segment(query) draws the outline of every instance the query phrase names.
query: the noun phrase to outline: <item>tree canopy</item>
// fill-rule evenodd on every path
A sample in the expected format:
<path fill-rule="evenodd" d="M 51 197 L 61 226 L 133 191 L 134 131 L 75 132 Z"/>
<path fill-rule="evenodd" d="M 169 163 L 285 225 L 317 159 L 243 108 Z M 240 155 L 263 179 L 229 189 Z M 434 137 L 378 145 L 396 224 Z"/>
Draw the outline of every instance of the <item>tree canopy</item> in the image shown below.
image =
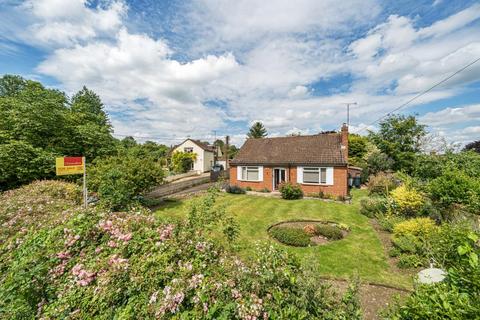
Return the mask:
<path fill-rule="evenodd" d="M 479 153 L 480 153 L 480 140 L 478 140 L 467 144 L 464 148 L 465 151 L 471 150 L 476 152 Z"/>
<path fill-rule="evenodd" d="M 262 123 L 258 121 L 251 126 L 247 135 L 248 138 L 263 138 L 267 136 L 268 134 L 266 129 Z"/>
<path fill-rule="evenodd" d="M 392 115 L 380 122 L 380 128 L 378 132 L 369 132 L 369 139 L 385 154 L 394 161 L 393 166 L 393 170 L 404 170 L 407 172 L 412 172 L 415 155 L 421 152 L 421 139 L 427 134 L 425 125 L 419 124 L 415 116 Z"/>
<path fill-rule="evenodd" d="M 92 91 L 85 87 L 69 99 L 66 94 L 58 90 L 45 88 L 40 82 L 25 79 L 19 76 L 6 75 L 0 78 L 0 157 L 4 169 L 0 171 L 0 189 L 6 189 L 35 179 L 52 177 L 54 173 L 54 158 L 58 156 L 85 156 L 89 162 L 96 158 L 112 154 L 116 152 L 116 141 L 111 134 L 112 129 L 100 98 Z"/>

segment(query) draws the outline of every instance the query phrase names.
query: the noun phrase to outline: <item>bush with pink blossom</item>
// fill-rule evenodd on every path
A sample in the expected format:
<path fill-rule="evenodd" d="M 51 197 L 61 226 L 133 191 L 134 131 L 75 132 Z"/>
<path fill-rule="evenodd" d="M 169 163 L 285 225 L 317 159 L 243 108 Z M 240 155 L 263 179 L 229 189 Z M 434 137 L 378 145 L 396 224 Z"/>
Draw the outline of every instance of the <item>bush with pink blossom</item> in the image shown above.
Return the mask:
<path fill-rule="evenodd" d="M 144 208 L 133 208 L 127 212 L 109 213 L 98 208 L 85 210 L 73 203 L 67 204 L 62 196 L 49 200 L 63 204 L 44 206 L 48 212 L 37 211 L 36 215 L 28 216 L 29 200 L 39 196 L 28 186 L 0 196 L 0 232 L 12 225 L 8 222 L 18 214 L 21 218 L 15 223 L 16 231 L 2 238 L 0 244 L 0 318 L 11 319 L 35 318 L 50 319 L 156 319 L 160 318 L 193 319 L 294 319 L 353 318 L 351 309 L 357 305 L 340 298 L 314 274 L 303 269 L 296 258 L 274 246 L 259 243 L 251 259 L 243 260 L 236 256 L 233 245 L 238 229 L 224 209 L 216 203 L 217 192 L 213 190 L 193 204 L 185 221 L 169 222 L 161 221 Z M 223 231 L 224 241 L 218 241 L 219 231 Z"/>

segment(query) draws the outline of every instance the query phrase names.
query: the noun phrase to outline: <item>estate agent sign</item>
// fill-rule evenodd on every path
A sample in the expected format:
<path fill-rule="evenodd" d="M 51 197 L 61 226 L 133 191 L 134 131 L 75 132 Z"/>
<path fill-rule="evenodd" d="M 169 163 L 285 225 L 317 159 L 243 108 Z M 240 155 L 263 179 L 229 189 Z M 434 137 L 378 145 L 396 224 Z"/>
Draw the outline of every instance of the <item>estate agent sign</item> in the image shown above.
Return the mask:
<path fill-rule="evenodd" d="M 66 175 L 79 174 L 83 174 L 83 193 L 84 207 L 87 208 L 87 199 L 86 176 L 86 164 L 85 157 L 62 157 L 60 158 L 56 158 L 56 175 Z"/>

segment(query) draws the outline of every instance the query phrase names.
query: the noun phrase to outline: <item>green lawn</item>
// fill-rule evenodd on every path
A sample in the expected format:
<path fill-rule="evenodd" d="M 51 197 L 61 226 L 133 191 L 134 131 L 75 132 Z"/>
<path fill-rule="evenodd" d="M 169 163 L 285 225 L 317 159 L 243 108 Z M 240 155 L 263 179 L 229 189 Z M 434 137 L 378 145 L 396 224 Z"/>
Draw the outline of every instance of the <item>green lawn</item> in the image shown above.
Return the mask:
<path fill-rule="evenodd" d="M 239 254 L 247 258 L 256 241 L 275 241 L 269 237 L 266 230 L 269 226 L 278 222 L 291 219 L 313 219 L 334 221 L 347 224 L 351 229 L 350 233 L 343 239 L 326 245 L 302 248 L 297 248 L 281 245 L 288 251 L 298 255 L 303 263 L 312 265 L 322 275 L 340 278 L 348 278 L 357 273 L 363 280 L 403 287 L 411 287 L 412 282 L 410 277 L 393 272 L 389 267 L 382 245 L 368 218 L 358 213 L 359 207 L 358 199 L 366 194 L 359 190 L 353 190 L 353 196 L 354 200 L 352 204 L 333 203 L 316 200 L 287 200 L 255 196 L 222 194 L 219 198 L 219 202 L 226 205 L 228 212 L 234 215 L 240 226 L 239 247 Z M 164 217 L 180 217 L 185 214 L 186 206 L 190 200 L 177 203 L 171 202 L 154 213 Z"/>

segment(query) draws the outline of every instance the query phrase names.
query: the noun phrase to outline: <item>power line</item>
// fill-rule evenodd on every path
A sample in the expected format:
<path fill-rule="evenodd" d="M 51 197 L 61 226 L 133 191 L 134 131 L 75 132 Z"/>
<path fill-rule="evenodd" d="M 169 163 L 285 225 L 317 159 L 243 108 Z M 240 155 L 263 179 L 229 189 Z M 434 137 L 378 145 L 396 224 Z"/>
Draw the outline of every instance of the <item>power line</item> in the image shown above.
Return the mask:
<path fill-rule="evenodd" d="M 456 75 L 462 72 L 471 66 L 479 61 L 480 61 L 480 58 L 477 58 L 477 59 L 458 70 L 449 76 L 443 79 L 426 90 L 418 94 L 406 102 L 395 108 L 374 121 L 368 124 L 362 128 L 356 131 L 357 134 L 365 130 L 370 126 L 390 115 L 390 114 L 395 112 L 403 108 L 415 100 L 447 81 Z"/>
<path fill-rule="evenodd" d="M 183 137 L 179 137 L 173 136 L 175 137 L 163 136 L 142 136 L 130 135 L 114 133 L 112 135 L 116 136 L 125 137 L 132 137 L 136 139 L 145 139 L 164 140 L 185 140 L 189 138 L 189 136 Z M 197 139 L 203 139 L 207 140 L 212 138 L 210 135 L 209 137 L 205 136 L 206 137 L 197 137 Z"/>

